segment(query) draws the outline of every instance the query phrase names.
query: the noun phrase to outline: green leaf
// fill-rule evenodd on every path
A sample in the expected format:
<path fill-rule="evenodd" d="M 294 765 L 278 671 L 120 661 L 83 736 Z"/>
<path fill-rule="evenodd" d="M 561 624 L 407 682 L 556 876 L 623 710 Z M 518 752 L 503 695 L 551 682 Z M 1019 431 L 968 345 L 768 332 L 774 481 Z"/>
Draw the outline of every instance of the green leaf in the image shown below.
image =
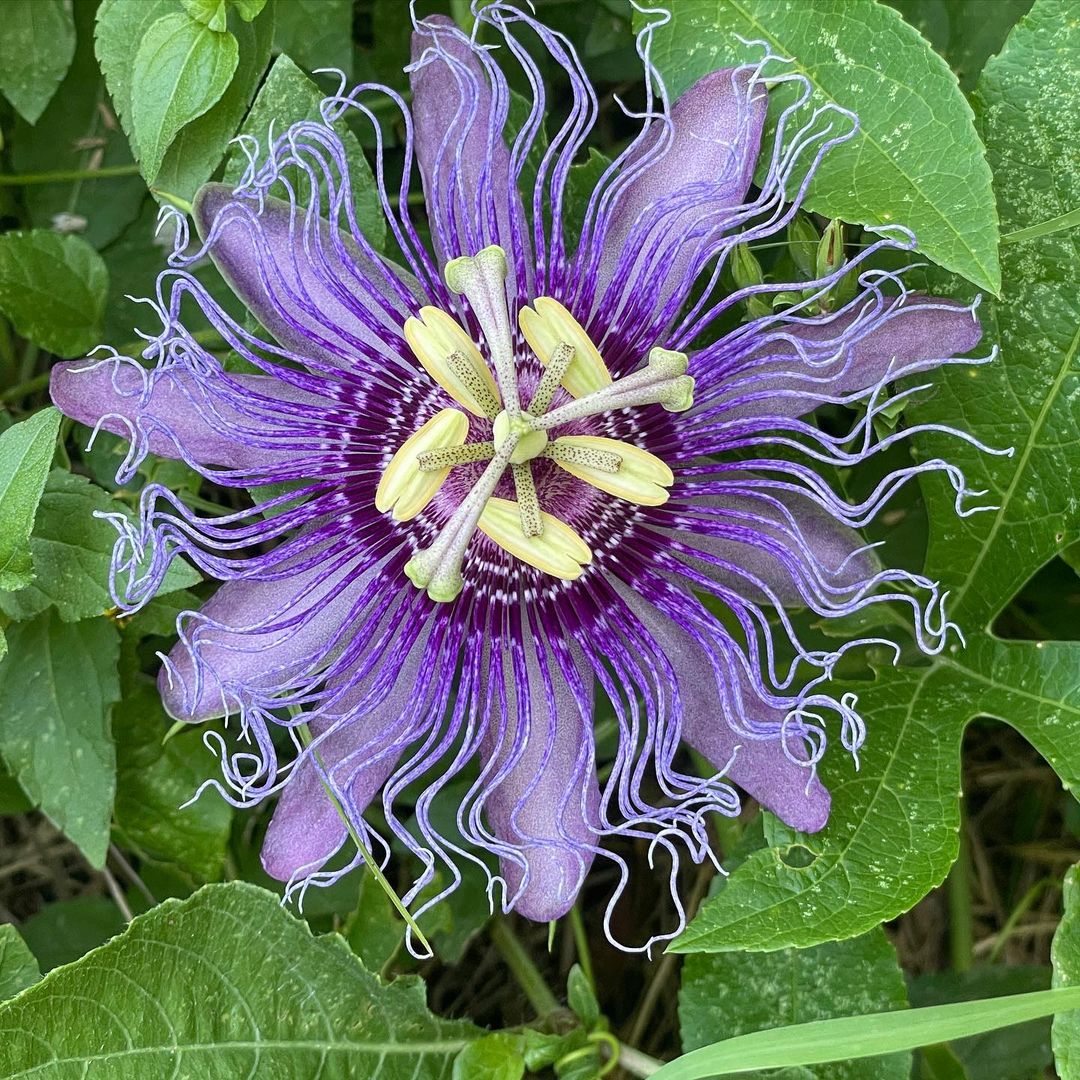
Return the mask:
<path fill-rule="evenodd" d="M 151 184 L 157 176 L 166 152 L 182 127 L 206 113 L 222 97 L 236 70 L 239 58 L 237 39 L 227 31 L 217 32 L 181 13 L 161 17 L 152 24 L 139 44 L 132 75 L 132 122 L 143 174 Z"/>
<path fill-rule="evenodd" d="M 763 1068 L 782 1068 L 831 1062 L 845 1057 L 866 1058 L 953 1040 L 1080 1007 L 1080 986 L 990 999 L 867 1015 L 844 1017 L 754 1032 L 698 1049 L 662 1067 L 653 1074 L 655 1080 L 709 1080 L 714 1077 L 749 1073 Z"/>
<path fill-rule="evenodd" d="M 994 619 L 1025 581 L 1080 534 L 1080 505 L 1075 496 L 1080 327 L 1074 298 L 1080 258 L 1076 234 L 1057 233 L 1028 239 L 1003 248 L 1004 297 L 979 309 L 989 341 L 1000 340 L 1003 355 L 987 367 L 946 367 L 935 376 L 935 391 L 907 413 L 910 423 L 958 425 L 991 446 L 1016 448 L 1012 458 L 986 456 L 961 441 L 930 432 L 916 436 L 919 458 L 944 457 L 963 469 L 970 488 L 987 490 L 978 502 L 999 508 L 958 520 L 952 510 L 954 494 L 938 474 L 922 484 L 932 524 L 926 573 L 951 590 L 949 615 L 963 627 L 967 648 L 955 644 L 922 669 L 883 669 L 874 682 L 837 687 L 857 692 L 869 732 L 858 773 L 842 755 L 827 754 L 820 773 L 834 795 L 829 827 L 812 837 L 790 832 L 778 848 L 753 854 L 676 943 L 676 950 L 773 949 L 849 937 L 904 912 L 944 879 L 958 851 L 961 737 L 969 720 L 986 715 L 1011 724 L 1027 738 L 1071 789 L 1080 783 L 1080 643 L 1001 641 L 990 630 Z M 1007 230 L 1022 228 L 1080 204 L 1080 168 L 1072 151 L 1076 112 L 1070 96 L 1080 77 L 1080 25 L 1061 4 L 1040 1 L 1013 31 L 1001 54 L 987 64 L 976 95 L 990 161 L 995 165 L 1002 220 Z M 802 868 L 784 863 L 785 845 L 803 847 L 814 857 Z"/>
<path fill-rule="evenodd" d="M 1080 979 L 1080 866 L 1074 866 L 1067 872 L 1064 883 L 1064 913 L 1053 940 L 1051 954 L 1053 966 L 1053 987 L 1075 986 Z M 1060 1080 L 1076 1080 L 1080 1075 L 1080 1011 L 1059 1013 L 1054 1019 L 1052 1030 L 1052 1042 L 1056 1067 Z"/>
<path fill-rule="evenodd" d="M 180 0 L 184 10 L 192 18 L 217 32 L 225 32 L 227 28 L 227 9 L 226 0 Z"/>
<path fill-rule="evenodd" d="M 381 972 L 397 954 L 403 944 L 406 927 L 396 913 L 385 892 L 374 877 L 366 873 L 358 874 L 359 898 L 343 929 L 343 934 L 351 947 L 366 968 L 375 972 Z"/>
<path fill-rule="evenodd" d="M 744 953 L 688 956 L 683 966 L 679 999 L 679 1013 L 683 1046 L 687 1051 L 744 1033 L 840 1016 L 872 1014 L 907 1006 L 905 983 L 893 948 L 880 928 L 854 939 L 803 950 L 782 950 L 763 957 Z M 899 1053 L 870 1062 L 840 1061 L 807 1069 L 804 1080 L 907 1080 L 911 1071 L 911 1054 Z"/>
<path fill-rule="evenodd" d="M 234 1077 L 243 1075 L 433 1080 L 448 1076 L 451 1059 L 479 1034 L 469 1023 L 437 1018 L 426 1009 L 423 983 L 409 976 L 385 985 L 363 968 L 336 934 L 314 939 L 306 925 L 283 910 L 274 894 L 244 883 L 207 886 L 185 901 L 168 900 L 132 922 L 124 934 L 74 965 L 57 970 L 0 1010 L 0 1075 L 50 1080 L 93 1071 L 108 1077 Z"/>
<path fill-rule="evenodd" d="M 244 21 L 249 22 L 256 18 L 263 10 L 266 6 L 267 0 L 230 0 L 231 5 L 237 12 Z"/>
<path fill-rule="evenodd" d="M 217 761 L 202 742 L 200 730 L 185 731 L 161 744 L 170 723 L 153 680 L 140 676 L 131 681 L 113 712 L 113 732 L 117 748 L 117 794 L 114 814 L 116 826 L 126 845 L 154 858 L 174 863 L 204 881 L 220 877 L 233 814 L 228 804 L 213 790 L 207 790 L 195 803 L 185 806 L 206 779 L 219 774 Z"/>
<path fill-rule="evenodd" d="M 104 865 L 115 782 L 115 758 L 109 723 L 110 709 L 120 696 L 117 669 L 119 637 L 115 627 L 103 619 L 64 624 L 52 610 L 31 621 L 13 625 L 7 630 L 9 652 L 0 663 L 0 755 L 30 797 L 80 848 L 95 868 Z"/>
<path fill-rule="evenodd" d="M 274 16 L 272 4 L 251 24 L 239 20 L 229 27 L 239 46 L 239 56 L 235 74 L 217 103 L 201 116 L 184 126 L 168 149 L 155 180 L 156 188 L 189 201 L 218 165 L 250 102 L 270 58 Z M 132 62 L 146 33 L 158 19 L 176 13 L 175 0 L 102 0 L 97 16 L 96 51 L 116 112 L 138 158 L 142 159 L 132 120 Z"/>
<path fill-rule="evenodd" d="M 320 68 L 332 68 L 342 71 L 349 77 L 352 73 L 352 0 L 291 0 L 289 4 L 279 5 L 276 20 L 274 50 L 287 55 L 309 71 Z"/>
<path fill-rule="evenodd" d="M 49 102 L 68 69 L 75 50 L 75 29 L 70 7 L 62 0 L 7 0 L 3 9 L 4 23 L 0 41 L 0 90 L 22 116 L 31 124 L 36 122 Z"/>
<path fill-rule="evenodd" d="M 325 95 L 312 80 L 301 71 L 289 57 L 282 55 L 275 61 L 241 129 L 241 133 L 253 136 L 264 150 L 271 124 L 276 134 L 283 131 L 290 125 L 307 119 L 323 123 L 319 107 Z M 364 235 L 376 250 L 381 250 L 385 244 L 386 225 L 372 172 L 356 136 L 342 124 L 337 131 L 344 146 L 349 167 L 353 204 L 357 221 Z M 247 166 L 247 159 L 237 148 L 227 158 L 224 178 L 227 183 L 238 184 Z M 308 187 L 308 180 L 299 170 L 292 168 L 285 173 L 301 200 Z M 326 206 L 325 188 L 321 205 Z"/>
<path fill-rule="evenodd" d="M 108 284 L 108 272 L 100 256 L 83 238 L 39 229 L 26 232 L 13 232 L 0 236 L 0 309 L 12 322 L 19 333 L 43 348 L 65 358 L 79 356 L 100 342 Z"/>
<path fill-rule="evenodd" d="M 810 105 L 836 104 L 859 115 L 859 133 L 824 157 L 807 193 L 805 208 L 826 216 L 870 226 L 903 224 L 916 234 L 919 250 L 941 265 L 996 293 L 1000 286 L 997 221 L 990 174 L 968 105 L 950 68 L 897 12 L 869 0 L 681 0 L 667 4 L 672 20 L 656 30 L 651 56 L 674 97 L 703 75 L 721 67 L 761 60 L 761 47 L 738 40 L 765 42 L 774 53 L 794 59 L 790 69 L 807 76 L 815 93 Z M 793 100 L 793 87 L 773 91 L 773 109 Z M 651 17 L 637 13 L 639 25 Z"/>
<path fill-rule="evenodd" d="M 54 453 L 61 416 L 57 409 L 49 407 L 0 433 L 0 590 L 19 589 L 30 583 L 33 578 L 30 538 Z"/>
<path fill-rule="evenodd" d="M 111 560 L 118 533 L 109 521 L 94 516 L 95 512 L 131 515 L 131 511 L 84 477 L 58 469 L 50 474 L 41 500 L 30 543 L 34 569 L 34 581 L 24 589 L 7 596 L 0 595 L 0 610 L 15 619 L 30 618 L 53 604 L 64 621 L 75 621 L 104 614 L 114 607 L 109 581 Z M 159 594 L 185 589 L 201 580 L 199 574 L 185 562 L 177 560 L 165 575 Z"/>
<path fill-rule="evenodd" d="M 37 961 L 19 933 L 12 924 L 0 925 L 0 1002 L 5 1001 L 40 979 L 40 972 Z"/>
<path fill-rule="evenodd" d="M 520 1038 L 506 1033 L 494 1033 L 483 1037 L 465 1047 L 454 1061 L 451 1080 L 520 1080 L 524 1076 L 525 1066 Z"/>

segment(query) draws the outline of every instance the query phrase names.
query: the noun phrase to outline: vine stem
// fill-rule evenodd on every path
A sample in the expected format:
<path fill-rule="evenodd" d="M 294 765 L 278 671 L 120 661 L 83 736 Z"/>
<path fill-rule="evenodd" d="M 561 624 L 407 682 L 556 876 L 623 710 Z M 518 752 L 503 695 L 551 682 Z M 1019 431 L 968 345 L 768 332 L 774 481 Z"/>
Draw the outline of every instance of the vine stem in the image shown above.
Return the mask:
<path fill-rule="evenodd" d="M 544 1017 L 560 1008 L 558 1001 L 505 918 L 496 918 L 491 925 L 490 935 L 493 943 L 538 1016 Z"/>
<path fill-rule="evenodd" d="M 24 174 L 0 174 L 0 186 L 24 186 L 98 179 L 104 179 L 139 175 L 139 166 L 134 163 L 121 165 L 107 166 L 94 169 L 85 169 L 63 170 L 53 172 Z"/>
<path fill-rule="evenodd" d="M 658 1072 L 664 1063 L 642 1052 L 624 1044 L 620 1044 L 618 1058 L 618 1064 L 626 1072 L 637 1078 L 647 1078 Z"/>

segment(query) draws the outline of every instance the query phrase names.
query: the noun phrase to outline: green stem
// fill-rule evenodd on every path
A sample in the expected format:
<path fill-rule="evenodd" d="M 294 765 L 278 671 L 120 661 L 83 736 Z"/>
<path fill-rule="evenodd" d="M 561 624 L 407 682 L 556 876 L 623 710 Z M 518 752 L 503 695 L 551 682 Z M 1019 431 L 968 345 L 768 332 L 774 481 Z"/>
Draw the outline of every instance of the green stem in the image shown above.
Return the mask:
<path fill-rule="evenodd" d="M 506 918 L 498 918 L 492 921 L 490 933 L 492 941 L 531 1005 L 540 1018 L 546 1016 L 559 1009 L 559 1004 L 543 977 L 512 930 Z"/>
<path fill-rule="evenodd" d="M 646 1078 L 657 1073 L 664 1063 L 624 1044 L 620 1044 L 618 1063 L 621 1068 L 635 1077 Z"/>
<path fill-rule="evenodd" d="M 95 169 L 85 169 L 63 170 L 52 172 L 28 174 L 0 174 L 0 186 L 24 186 L 122 177 L 138 175 L 139 167 L 136 163 L 122 165 L 106 166 Z"/>
<path fill-rule="evenodd" d="M 995 944 L 988 958 L 988 963 L 992 964 L 997 962 L 1012 933 L 1021 919 L 1046 889 L 1055 885 L 1055 880 L 1051 878 L 1045 878 L 1035 883 L 1021 899 L 1015 908 L 1008 917 L 997 937 Z"/>
<path fill-rule="evenodd" d="M 50 373 L 46 371 L 17 384 L 0 393 L 0 402 L 6 403 L 18 401 L 48 386 L 50 377 Z"/>
<path fill-rule="evenodd" d="M 326 769 L 318 750 L 313 750 L 313 757 L 320 770 L 320 779 L 327 795 L 345 826 L 352 840 L 370 872 L 430 957 L 434 955 L 433 949 L 411 914 L 405 907 L 388 881 L 371 853 L 361 839 L 349 816 L 325 778 Z M 296 727 L 305 749 L 311 744 L 313 738 L 307 724 L 303 723 Z"/>
<path fill-rule="evenodd" d="M 947 886 L 950 927 L 950 952 L 953 969 L 958 972 L 968 971 L 972 967 L 974 952 L 974 936 L 973 929 L 969 847 L 964 820 L 962 815 L 959 855 L 947 878 Z"/>
<path fill-rule="evenodd" d="M 583 972 L 586 977 L 591 988 L 595 993 L 596 985 L 587 935 L 580 909 L 576 902 L 569 912 L 569 916 L 579 963 Z"/>

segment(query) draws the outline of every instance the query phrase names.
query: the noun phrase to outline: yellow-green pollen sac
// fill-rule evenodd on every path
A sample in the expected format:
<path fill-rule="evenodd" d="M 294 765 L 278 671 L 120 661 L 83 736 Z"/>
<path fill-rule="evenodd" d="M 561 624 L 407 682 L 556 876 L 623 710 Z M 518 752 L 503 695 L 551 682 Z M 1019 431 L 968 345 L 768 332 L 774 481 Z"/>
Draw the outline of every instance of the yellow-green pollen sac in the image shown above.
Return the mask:
<path fill-rule="evenodd" d="M 429 504 L 455 465 L 487 461 L 483 473 L 429 546 L 416 552 L 404 568 L 411 581 L 438 602 L 452 602 L 463 586 L 461 567 L 467 547 L 478 529 L 514 557 L 556 578 L 572 580 L 580 576 L 593 557 L 590 548 L 572 528 L 540 507 L 530 462 L 542 456 L 600 490 L 638 505 L 657 506 L 666 501 L 675 478 L 665 462 L 630 442 L 586 435 L 552 436 L 548 433 L 569 422 L 629 407 L 657 403 L 672 412 L 691 407 L 694 381 L 687 373 L 687 356 L 655 347 L 645 367 L 614 381 L 596 347 L 571 313 L 554 298 L 540 297 L 519 312 L 519 329 L 545 369 L 529 403 L 521 405 L 514 362 L 513 339 L 505 291 L 507 263 L 503 249 L 492 246 L 473 256 L 451 260 L 444 273 L 449 289 L 467 298 L 488 347 L 490 366 L 469 334 L 447 312 L 427 306 L 404 324 L 404 336 L 423 367 L 464 412 L 452 407 L 441 410 L 404 442 L 385 468 L 375 495 L 376 508 L 402 522 L 416 516 Z M 468 412 L 492 421 L 492 440 L 468 443 Z M 493 496 L 508 467 L 512 475 L 517 501 Z M 574 399 L 555 409 L 549 408 L 560 386 Z"/>

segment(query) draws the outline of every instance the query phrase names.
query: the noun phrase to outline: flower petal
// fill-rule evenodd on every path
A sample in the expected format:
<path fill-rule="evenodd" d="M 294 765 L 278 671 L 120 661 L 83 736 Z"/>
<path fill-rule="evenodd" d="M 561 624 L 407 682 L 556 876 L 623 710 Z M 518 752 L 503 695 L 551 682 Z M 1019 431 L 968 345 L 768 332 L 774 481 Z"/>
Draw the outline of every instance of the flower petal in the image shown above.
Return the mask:
<path fill-rule="evenodd" d="M 685 272 L 702 241 L 695 233 L 707 219 L 722 230 L 724 212 L 744 202 L 759 151 L 768 97 L 763 85 L 752 83 L 748 68 L 717 70 L 690 86 L 671 107 L 670 128 L 656 121 L 631 149 L 623 163 L 623 173 L 648 160 L 618 195 L 602 237 L 596 298 L 600 298 L 622 264 L 632 259 L 634 268 L 625 282 L 623 294 L 631 307 L 641 302 L 636 292 L 660 302 L 678 288 L 689 288 Z M 659 280 L 646 252 L 658 241 L 657 257 L 679 249 Z M 608 296 L 604 305 L 615 304 L 621 298 Z"/>
<path fill-rule="evenodd" d="M 479 51 L 450 18 L 434 14 L 420 22 L 412 38 L 411 83 L 416 155 L 423 183 L 435 247 L 442 263 L 461 256 L 473 256 L 487 245 L 498 244 L 515 251 L 514 265 L 528 245 L 524 232 L 524 215 L 517 187 L 510 175 L 510 156 L 502 135 L 505 117 L 494 114 L 490 78 Z"/>
<path fill-rule="evenodd" d="M 509 772 L 493 787 L 485 802 L 488 821 L 497 839 L 515 850 L 517 858 L 504 854 L 500 860 L 509 898 L 517 897 L 513 910 L 540 923 L 562 917 L 573 904 L 598 846 L 599 794 L 595 772 L 591 706 L 585 714 L 558 664 L 548 655 L 547 666 L 552 682 L 552 701 L 548 697 L 534 642 L 526 631 L 523 651 L 524 659 L 515 675 L 507 661 L 505 675 L 507 697 L 503 725 L 493 724 L 493 734 L 487 738 L 487 755 L 493 759 L 492 778 L 509 766 Z M 520 679 L 529 710 L 519 716 L 516 683 Z M 500 708 L 496 692 L 493 707 Z M 591 677 L 584 685 L 591 691 Z"/>
<path fill-rule="evenodd" d="M 193 723 L 237 711 L 237 705 L 253 695 L 294 687 L 302 677 L 320 670 L 340 643 L 341 634 L 375 569 L 359 570 L 353 563 L 331 571 L 316 558 L 314 566 L 297 571 L 294 576 L 270 580 L 239 579 L 224 583 L 190 622 L 159 675 L 159 687 L 166 710 L 175 718 Z"/>
<path fill-rule="evenodd" d="M 404 270 L 367 257 L 349 236 L 336 232 L 345 250 L 337 249 L 329 224 L 320 220 L 317 238 L 305 218 L 306 211 L 274 198 L 264 198 L 262 210 L 249 199 L 236 198 L 227 184 L 205 184 L 194 198 L 193 217 L 204 240 L 220 222 L 209 254 L 237 296 L 282 346 L 300 356 L 331 366 L 356 369 L 359 354 L 383 357 L 397 356 L 396 343 L 401 341 L 401 326 L 423 294 L 418 282 Z"/>
<path fill-rule="evenodd" d="M 910 294 L 902 301 L 897 297 L 881 315 L 858 326 L 866 302 L 860 302 L 836 314 L 816 320 L 784 325 L 770 344 L 754 352 L 708 401 L 709 408 L 726 399 L 731 404 L 724 419 L 760 416 L 797 417 L 813 410 L 825 399 L 847 395 L 874 387 L 891 373 L 912 365 L 959 356 L 973 350 L 982 338 L 982 329 L 970 306 L 926 295 Z M 802 343 L 805 355 L 787 337 Z"/>
<path fill-rule="evenodd" d="M 229 403 L 240 395 L 223 383 L 217 392 L 212 392 L 213 381 L 175 366 L 155 373 L 151 382 L 147 370 L 132 361 L 121 359 L 99 362 L 89 359 L 56 363 L 51 371 L 50 390 L 54 404 L 66 415 L 90 427 L 98 426 L 129 439 L 136 433 L 145 436 L 147 451 L 166 457 L 191 459 L 201 464 L 247 469 L 270 465 L 297 457 L 297 449 L 285 440 L 282 449 L 274 449 L 265 419 L 260 422 L 254 402 L 259 398 L 295 403 L 319 404 L 322 399 L 269 376 L 233 374 L 227 378 L 251 395 L 250 406 L 256 412 L 241 412 Z"/>
<path fill-rule="evenodd" d="M 725 716 L 712 664 L 697 641 L 672 620 L 628 588 L 621 592 L 648 630 L 673 669 L 682 707 L 682 738 L 735 783 L 792 828 L 808 832 L 819 831 L 827 822 L 831 802 L 829 793 L 810 768 L 799 764 L 786 754 L 780 736 L 757 740 L 732 729 Z M 785 712 L 762 703 L 750 689 L 744 676 L 740 676 L 739 690 L 744 702 L 753 702 L 754 720 L 779 726 L 784 720 Z M 798 757 L 805 753 L 797 739 L 789 742 L 789 750 Z"/>
<path fill-rule="evenodd" d="M 329 712 L 313 720 L 309 726 L 314 737 L 326 735 L 315 746 L 325 770 L 348 795 L 352 812 L 362 814 L 391 774 L 402 752 L 400 727 L 416 696 L 417 678 L 426 657 L 427 632 L 421 632 L 410 649 L 406 642 L 399 642 L 402 651 L 408 650 L 392 688 L 378 704 L 356 717 L 348 717 L 369 691 L 374 675 L 358 689 L 344 694 Z M 320 868 L 344 843 L 348 834 L 342 818 L 326 792 L 321 775 L 310 757 L 300 761 L 283 789 L 265 836 L 260 858 L 264 869 L 274 878 L 283 882 Z"/>
<path fill-rule="evenodd" d="M 670 532 L 671 536 L 724 562 L 727 566 L 702 560 L 695 565 L 705 573 L 758 603 L 765 595 L 743 575 L 755 577 L 787 607 L 806 603 L 795 581 L 803 577 L 819 577 L 833 589 L 850 589 L 871 577 L 877 565 L 870 551 L 854 554 L 867 545 L 858 532 L 834 518 L 809 497 L 765 484 L 760 478 L 749 477 L 744 485 L 733 484 L 730 492 L 687 500 L 701 512 Z M 724 529 L 729 535 L 712 535 L 703 530 L 710 525 Z M 737 537 L 730 536 L 732 528 L 744 535 Z"/>

